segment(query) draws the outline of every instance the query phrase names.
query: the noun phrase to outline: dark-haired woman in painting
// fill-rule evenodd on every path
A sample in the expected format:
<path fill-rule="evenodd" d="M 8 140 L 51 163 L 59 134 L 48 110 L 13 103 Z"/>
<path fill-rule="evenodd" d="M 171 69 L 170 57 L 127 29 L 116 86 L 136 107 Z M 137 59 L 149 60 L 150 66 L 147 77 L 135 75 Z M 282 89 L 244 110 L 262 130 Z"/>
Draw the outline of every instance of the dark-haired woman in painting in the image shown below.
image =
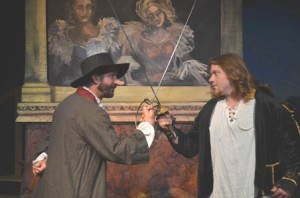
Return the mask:
<path fill-rule="evenodd" d="M 62 20 L 58 19 L 48 27 L 48 80 L 50 85 L 59 86 L 67 86 L 76 79 L 81 76 L 80 68 L 80 64 L 83 59 L 87 57 L 88 53 L 86 48 L 89 43 L 94 43 L 94 46 L 103 48 L 102 51 L 107 51 L 118 46 L 116 42 L 116 34 L 120 24 L 113 18 L 105 18 L 98 20 L 94 20 L 97 1 L 95 0 L 66 0 L 65 5 L 66 20 Z M 118 50 L 112 50 L 117 54 Z M 98 21 L 95 23 L 92 21 Z"/>

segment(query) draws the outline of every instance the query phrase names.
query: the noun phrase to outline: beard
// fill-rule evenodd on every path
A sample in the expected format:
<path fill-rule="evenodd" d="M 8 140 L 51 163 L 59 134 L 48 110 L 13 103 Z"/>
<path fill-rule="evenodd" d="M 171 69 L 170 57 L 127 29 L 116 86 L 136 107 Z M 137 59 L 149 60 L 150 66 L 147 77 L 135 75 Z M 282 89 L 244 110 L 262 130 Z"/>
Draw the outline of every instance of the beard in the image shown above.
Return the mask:
<path fill-rule="evenodd" d="M 222 95 L 222 93 L 218 91 L 217 92 L 215 91 L 211 93 L 213 94 L 212 95 L 215 97 L 221 97 Z"/>
<path fill-rule="evenodd" d="M 101 84 L 98 86 L 98 90 L 104 95 L 101 97 L 106 98 L 112 98 L 114 95 L 114 90 L 116 87 L 116 85 L 112 84 L 109 85 L 105 84 Z"/>
<path fill-rule="evenodd" d="M 216 98 L 223 96 L 223 94 L 220 90 L 212 89 L 211 92 L 212 96 Z"/>

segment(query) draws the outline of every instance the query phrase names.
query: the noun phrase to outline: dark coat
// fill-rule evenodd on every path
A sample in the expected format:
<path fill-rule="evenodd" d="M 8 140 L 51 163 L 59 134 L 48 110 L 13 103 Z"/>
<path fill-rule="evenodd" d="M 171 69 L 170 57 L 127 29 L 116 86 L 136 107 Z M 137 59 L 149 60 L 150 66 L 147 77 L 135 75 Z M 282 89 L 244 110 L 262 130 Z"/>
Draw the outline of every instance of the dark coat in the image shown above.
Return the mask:
<path fill-rule="evenodd" d="M 34 193 L 33 197 L 42 198 L 101 198 L 105 197 L 105 190 L 107 166 L 107 161 L 126 164 L 139 163 L 146 163 L 149 159 L 149 151 L 147 142 L 143 133 L 137 130 L 128 138 L 120 137 L 116 134 L 109 116 L 106 111 L 98 107 L 95 102 L 77 94 L 72 94 L 59 104 L 55 111 L 51 128 L 50 139 L 48 154 L 47 167 Z"/>
<path fill-rule="evenodd" d="M 286 191 L 293 193 L 299 180 L 298 172 L 300 171 L 300 139 L 299 132 L 294 121 L 289 113 L 283 108 L 281 104 L 268 94 L 261 90 L 255 93 L 255 123 L 256 145 L 256 155 L 255 184 L 259 189 L 259 195 L 263 193 L 270 193 L 273 184 L 272 177 L 272 165 L 275 171 L 275 185 L 281 186 Z M 198 180 L 198 197 L 207 197 L 212 193 L 213 187 L 213 174 L 210 143 L 210 134 L 209 129 L 211 116 L 218 99 L 211 99 L 203 107 L 196 118 L 192 128 L 188 133 L 176 130 L 178 137 L 178 144 L 172 144 L 174 149 L 186 157 L 192 157 L 199 154 Z"/>

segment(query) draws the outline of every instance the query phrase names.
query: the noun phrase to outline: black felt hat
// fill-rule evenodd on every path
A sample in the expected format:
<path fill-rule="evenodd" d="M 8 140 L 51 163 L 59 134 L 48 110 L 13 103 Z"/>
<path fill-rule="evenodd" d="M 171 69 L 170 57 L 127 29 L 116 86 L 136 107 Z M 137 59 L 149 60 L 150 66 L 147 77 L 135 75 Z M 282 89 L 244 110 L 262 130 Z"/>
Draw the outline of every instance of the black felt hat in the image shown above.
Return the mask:
<path fill-rule="evenodd" d="M 125 63 L 115 64 L 110 54 L 105 52 L 106 53 L 99 53 L 88 57 L 84 60 L 82 61 L 80 66 L 81 66 L 82 77 L 79 78 L 72 82 L 71 85 L 72 87 L 76 88 L 83 85 L 88 79 L 90 74 L 95 73 L 93 72 L 100 74 L 104 74 L 112 70 L 109 69 L 112 67 L 116 68 L 117 74 L 117 78 L 121 78 L 127 71 L 129 67 L 129 63 Z"/>

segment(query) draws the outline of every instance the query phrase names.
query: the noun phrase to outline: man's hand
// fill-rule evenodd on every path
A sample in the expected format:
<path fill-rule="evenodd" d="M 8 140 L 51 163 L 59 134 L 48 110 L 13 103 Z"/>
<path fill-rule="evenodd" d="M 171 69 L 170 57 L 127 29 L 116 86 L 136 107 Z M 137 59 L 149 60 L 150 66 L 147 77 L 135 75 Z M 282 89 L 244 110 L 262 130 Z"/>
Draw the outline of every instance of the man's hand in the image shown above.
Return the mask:
<path fill-rule="evenodd" d="M 33 173 L 35 176 L 38 176 L 42 174 L 46 168 L 47 164 L 47 160 L 45 159 L 46 160 L 41 160 L 36 162 L 32 167 Z"/>
<path fill-rule="evenodd" d="M 159 116 L 158 115 L 157 120 L 159 127 L 163 130 L 170 130 L 169 127 L 173 124 L 174 118 L 170 116 L 172 115 L 168 114 L 164 114 L 166 115 Z"/>
<path fill-rule="evenodd" d="M 158 124 L 161 131 L 164 132 L 168 139 L 172 141 L 172 142 L 177 144 L 178 140 L 177 135 L 174 129 L 175 118 L 168 113 L 170 112 L 167 112 L 160 115 L 158 115 L 156 119 Z"/>
<path fill-rule="evenodd" d="M 152 125 L 154 125 L 155 121 L 155 111 L 152 105 L 147 105 L 143 107 L 143 113 L 141 117 L 141 120 L 142 122 L 145 121 L 151 124 Z"/>
<path fill-rule="evenodd" d="M 288 194 L 290 193 L 288 193 L 281 188 L 279 187 L 274 186 L 271 190 L 271 191 L 273 194 L 272 193 L 272 198 L 290 198 L 292 197 Z"/>

